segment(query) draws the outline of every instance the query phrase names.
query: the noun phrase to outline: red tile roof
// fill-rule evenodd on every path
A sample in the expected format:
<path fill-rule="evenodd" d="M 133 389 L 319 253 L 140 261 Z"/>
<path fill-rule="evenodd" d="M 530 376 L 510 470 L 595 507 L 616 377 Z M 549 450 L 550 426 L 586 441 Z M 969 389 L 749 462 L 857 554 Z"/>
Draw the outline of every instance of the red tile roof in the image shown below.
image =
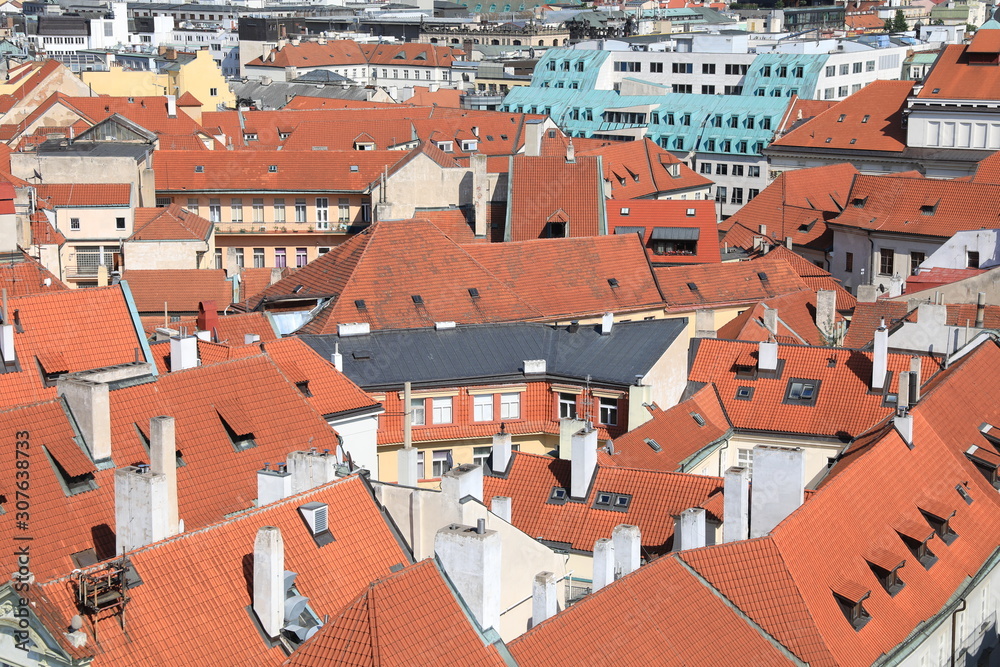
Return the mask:
<path fill-rule="evenodd" d="M 127 241 L 197 240 L 206 242 L 213 229 L 213 224 L 207 220 L 182 208 L 175 203 L 167 207 L 147 208 L 136 208 L 134 214 L 134 231 Z"/>
<path fill-rule="evenodd" d="M 673 547 L 674 523 L 668 517 L 679 514 L 685 509 L 697 506 L 722 489 L 722 478 L 598 465 L 586 502 L 548 503 L 553 487 L 570 488 L 570 461 L 520 452 L 514 454 L 506 479 L 487 475 L 484 479 L 484 497 L 504 496 L 512 498 L 512 524 L 527 534 L 543 540 L 566 543 L 575 549 L 591 552 L 597 539 L 611 536 L 614 526 L 624 523 L 639 526 L 641 533 L 642 548 L 645 556 L 668 553 Z M 598 491 L 631 495 L 631 501 L 627 512 L 593 507 Z"/>
<path fill-rule="evenodd" d="M 894 412 L 893 406 L 884 403 L 883 392 L 869 393 L 872 371 L 872 353 L 837 348 L 779 345 L 780 376 L 775 378 L 755 377 L 753 371 L 741 375 L 741 368 L 756 369 L 758 344 L 714 339 L 697 339 L 697 344 L 688 377 L 689 381 L 714 383 L 730 420 L 735 428 L 836 437 L 858 435 Z M 786 402 L 790 377 L 817 381 L 815 404 L 808 405 Z M 899 372 L 909 371 L 911 354 L 888 354 L 888 366 L 891 376 L 887 392 L 894 393 Z M 922 357 L 922 378 L 929 378 L 939 369 L 937 364 L 931 357 Z M 738 387 L 750 387 L 753 391 L 750 400 L 737 398 Z"/>
<path fill-rule="evenodd" d="M 260 342 L 266 342 L 279 339 L 266 313 L 254 312 L 250 313 L 219 314 L 216 327 L 217 343 L 229 346 L 243 346 L 245 334 L 255 334 L 260 336 Z M 190 332 L 198 330 L 196 317 L 184 318 L 179 321 L 164 321 L 162 314 L 140 316 L 144 331 L 151 336 L 157 328 L 168 328 L 176 330 L 183 328 Z"/>
<path fill-rule="evenodd" d="M 326 146 L 328 150 L 355 150 L 356 144 L 371 143 L 376 150 L 384 150 L 414 141 L 418 138 L 412 121 L 408 119 L 372 120 L 342 118 L 337 120 L 298 120 L 294 116 L 305 116 L 307 112 L 289 112 L 278 122 L 282 124 L 297 123 L 294 129 L 283 142 L 277 134 L 279 125 L 261 123 L 258 114 L 277 113 L 282 112 L 251 112 L 244 115 L 247 128 L 252 128 L 258 135 L 258 141 L 264 143 L 268 140 L 265 131 L 269 128 L 274 137 L 275 144 L 284 146 L 283 150 L 313 150 L 313 146 Z M 256 121 L 257 125 L 249 125 L 250 121 Z"/>
<path fill-rule="evenodd" d="M 1000 184 L 921 178 L 868 176 L 859 174 L 855 177 L 845 210 L 828 224 L 865 230 L 945 238 L 950 238 L 956 231 L 993 228 L 1000 213 Z"/>
<path fill-rule="evenodd" d="M 864 303 L 860 302 L 856 305 L 844 342 L 844 346 L 850 348 L 863 348 L 872 343 L 875 331 L 883 320 L 887 326 L 891 327 L 905 316 L 907 312 L 907 304 L 903 302 L 883 300 L 879 300 L 873 303 Z"/>
<path fill-rule="evenodd" d="M 304 41 L 297 45 L 286 45 L 280 49 L 272 49 L 269 54 L 253 59 L 247 66 L 284 68 L 291 66 L 306 69 L 367 63 L 404 66 L 449 67 L 463 52 L 454 48 L 417 43 L 391 44 L 359 44 L 351 40 L 329 40 L 324 44 L 314 41 Z"/>
<path fill-rule="evenodd" d="M 371 583 L 364 592 L 293 653 L 283 665 L 290 667 L 316 667 L 334 665 L 364 667 L 393 664 L 506 665 L 495 647 L 484 642 L 471 617 L 457 601 L 451 587 L 446 581 L 435 560 L 428 559 Z"/>
<path fill-rule="evenodd" d="M 985 273 L 989 269 L 964 269 L 936 267 L 929 269 L 921 269 L 917 275 L 911 275 L 906 277 L 904 293 L 912 293 L 928 290 L 933 290 L 945 285 L 953 283 Z"/>
<path fill-rule="evenodd" d="M 905 129 L 902 125 L 902 113 L 914 85 L 913 81 L 877 80 L 771 143 L 775 147 L 801 147 L 866 151 L 902 152 L 906 147 Z"/>
<path fill-rule="evenodd" d="M 747 304 L 775 296 L 806 289 L 807 285 L 788 262 L 781 259 L 769 259 L 765 257 L 759 260 L 674 267 L 655 267 L 654 271 L 669 310 L 682 310 L 706 306 L 715 307 L 731 304 Z"/>
<path fill-rule="evenodd" d="M 996 183 L 1000 183 L 1000 152 L 995 152 L 990 155 L 979 162 L 976 171 L 971 180 L 977 182 Z"/>
<path fill-rule="evenodd" d="M 777 309 L 778 327 L 776 340 L 785 343 L 821 346 L 827 344 L 817 327 L 815 321 L 817 296 L 815 291 L 808 289 L 797 292 L 781 295 L 761 301 L 727 324 L 718 329 L 717 337 L 721 339 L 749 341 L 769 341 L 770 334 L 763 324 L 764 308 Z M 835 322 L 846 321 L 839 312 L 835 312 Z"/>
<path fill-rule="evenodd" d="M 715 202 L 708 200 L 669 200 L 640 199 L 625 201 L 608 201 L 607 208 L 609 232 L 613 234 L 633 234 L 638 227 L 643 230 L 642 241 L 650 262 L 660 265 L 720 263 L 719 237 Z M 654 230 L 659 229 L 695 229 L 698 234 L 695 253 L 684 253 L 655 255 L 653 238 Z"/>
<path fill-rule="evenodd" d="M 593 236 L 607 233 L 604 202 L 604 191 L 599 158 L 580 156 L 573 162 L 567 162 L 564 157 L 534 157 L 519 155 L 512 158 L 508 204 L 508 219 L 505 230 L 505 241 L 520 241 L 550 237 L 549 225 L 558 223 L 564 226 L 566 236 L 573 237 Z"/>
<path fill-rule="evenodd" d="M 1000 97 L 1000 72 L 995 65 L 998 51 L 991 42 L 996 42 L 995 30 L 985 30 L 976 33 L 972 43 L 967 46 L 962 44 L 947 45 L 938 57 L 924 81 L 923 86 L 917 95 L 918 99 L 959 99 L 992 100 Z"/>
<path fill-rule="evenodd" d="M 593 594 L 534 628 L 508 645 L 518 665 L 529 667 L 569 664 L 669 665 L 782 665 L 791 663 L 787 657 L 756 629 L 744 622 L 730 603 L 702 583 L 675 556 L 659 559 Z M 616 619 L 615 631 L 603 630 L 608 617 Z"/>
<path fill-rule="evenodd" d="M 666 193 L 709 188 L 714 182 L 698 174 L 672 154 L 647 138 L 639 141 L 623 142 L 613 142 L 609 145 L 593 148 L 576 150 L 576 156 L 602 156 L 603 177 L 611 186 L 611 198 L 616 199 L 635 199 L 660 195 Z M 566 138 L 550 139 L 546 136 L 542 142 L 569 142 Z M 669 172 L 670 165 L 674 165 L 678 175 L 674 178 Z M 577 139 L 572 139 L 575 147 Z M 565 156 L 565 150 L 560 154 Z"/>
<path fill-rule="evenodd" d="M 230 664 L 280 665 L 287 657 L 279 643 L 272 646 L 261 638 L 251 611 L 246 609 L 250 601 L 248 587 L 252 577 L 252 549 L 258 529 L 266 525 L 279 527 L 283 539 L 286 570 L 297 572 L 296 587 L 319 616 L 335 615 L 372 581 L 389 574 L 393 566 L 408 563 L 408 557 L 398 545 L 361 478 L 353 476 L 259 509 L 255 509 L 201 531 L 190 531 L 129 553 L 132 565 L 142 578 L 142 584 L 128 591 L 126 634 L 114 618 L 97 621 L 98 644 L 90 621 L 83 624 L 89 639 L 85 648 L 95 656 L 92 665 L 159 664 L 167 654 L 176 665 Z M 71 575 L 43 583 L 35 588 L 46 596 L 60 622 L 50 629 L 61 643 L 66 641 L 62 630 L 77 611 Z M 316 546 L 297 510 L 304 502 L 322 502 L 329 506 L 330 525 L 336 540 L 320 549 Z M 226 628 L 227 636 L 225 643 L 203 630 L 209 625 Z M 182 563 L 186 577 L 197 586 L 177 584 L 177 566 Z M 328 576 L 336 569 L 337 577 Z"/>
<path fill-rule="evenodd" d="M 232 284 L 226 277 L 225 270 L 205 269 L 157 269 L 155 270 L 125 270 L 122 274 L 122 280 L 129 282 L 138 312 L 146 314 L 159 314 L 166 310 L 175 314 L 182 313 L 197 313 L 199 302 L 214 301 L 221 311 L 232 301 Z"/>
<path fill-rule="evenodd" d="M 456 243 L 463 244 L 486 241 L 484 239 L 475 239 L 474 230 L 462 209 L 450 209 L 432 210 L 422 209 L 415 212 L 416 216 L 429 221 Z"/>
<path fill-rule="evenodd" d="M 68 184 L 42 184 L 34 185 L 40 206 L 45 208 L 66 207 L 70 208 L 79 207 L 94 207 L 129 206 L 131 202 L 131 185 L 127 183 L 114 184 L 98 183 L 70 183 Z"/>
<path fill-rule="evenodd" d="M 601 464 L 652 470 L 684 472 L 698 470 L 697 466 L 688 469 L 684 464 L 704 448 L 725 438 L 731 428 L 714 386 L 708 385 L 695 392 L 690 398 L 666 410 L 654 406 L 650 410 L 651 420 L 614 439 L 614 454 L 601 457 Z M 694 418 L 694 414 L 701 416 L 706 423 L 700 424 Z M 659 452 L 647 440 L 655 442 L 659 447 Z"/>
<path fill-rule="evenodd" d="M 21 252 L 20 257 L 14 261 L 0 263 L 0 287 L 4 288 L 9 297 L 68 290 L 67 286 L 38 262 L 25 253 Z"/>
<path fill-rule="evenodd" d="M 448 88 L 440 88 L 434 92 L 430 91 L 429 87 L 421 86 L 414 86 L 414 92 L 413 96 L 406 100 L 405 103 L 421 106 L 427 106 L 432 105 L 455 108 L 461 108 L 460 100 L 463 93 L 460 90 Z"/>
<path fill-rule="evenodd" d="M 31 218 L 31 223 L 32 245 L 62 245 L 66 240 L 65 236 L 56 230 L 43 211 L 37 209 Z"/>
<path fill-rule="evenodd" d="M 783 172 L 756 197 L 741 208 L 738 212 L 721 223 L 719 227 L 724 234 L 722 240 L 729 246 L 752 249 L 756 237 L 763 237 L 772 245 L 783 245 L 790 235 L 794 245 L 824 251 L 832 245 L 832 236 L 825 223 L 838 215 L 846 203 L 853 179 L 859 173 L 850 163 L 841 164 Z M 760 230 L 762 225 L 767 229 L 764 235 Z"/>

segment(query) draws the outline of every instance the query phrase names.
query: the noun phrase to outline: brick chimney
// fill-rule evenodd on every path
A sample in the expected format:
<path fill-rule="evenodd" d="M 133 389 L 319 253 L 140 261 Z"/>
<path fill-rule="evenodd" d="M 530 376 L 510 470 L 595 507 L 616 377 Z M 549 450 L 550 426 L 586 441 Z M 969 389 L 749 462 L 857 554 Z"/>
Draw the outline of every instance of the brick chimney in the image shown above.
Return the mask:
<path fill-rule="evenodd" d="M 217 341 L 218 337 L 217 333 L 219 324 L 219 320 L 215 301 L 199 302 L 196 323 L 198 331 L 206 331 L 211 333 L 211 340 Z"/>

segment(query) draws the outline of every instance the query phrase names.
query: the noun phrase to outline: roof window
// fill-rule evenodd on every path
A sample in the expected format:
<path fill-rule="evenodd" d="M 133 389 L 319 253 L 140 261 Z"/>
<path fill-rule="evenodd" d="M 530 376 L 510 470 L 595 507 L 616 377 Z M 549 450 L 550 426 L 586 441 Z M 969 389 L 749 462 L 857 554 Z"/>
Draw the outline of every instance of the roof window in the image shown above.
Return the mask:
<path fill-rule="evenodd" d="M 268 169 L 269 173 L 274 173 L 278 172 L 278 166 L 276 165 L 269 165 Z"/>
<path fill-rule="evenodd" d="M 468 288 L 468 292 L 471 298 L 476 299 L 480 297 L 480 294 L 478 289 L 473 287 L 474 288 Z"/>
<path fill-rule="evenodd" d="M 204 165 L 196 165 L 194 168 L 195 173 L 204 173 L 205 170 Z"/>
<path fill-rule="evenodd" d="M 424 303 L 421 295 L 411 295 L 411 298 L 414 304 L 421 305 Z"/>
<path fill-rule="evenodd" d="M 955 486 L 956 490 L 966 503 L 966 504 L 971 505 L 974 501 L 961 483 Z M 993 482 L 994 488 L 997 488 L 995 479 Z"/>
<path fill-rule="evenodd" d="M 552 487 L 547 503 L 560 505 L 565 504 L 568 499 L 568 495 L 566 489 L 563 487 Z"/>
<path fill-rule="evenodd" d="M 687 208 L 686 211 L 686 216 L 691 217 L 696 215 L 696 209 L 692 208 Z"/>
<path fill-rule="evenodd" d="M 620 209 L 620 214 L 623 216 L 627 216 L 630 214 L 630 210 L 628 207 L 624 207 Z"/>
<path fill-rule="evenodd" d="M 352 353 L 352 357 L 356 360 L 367 360 L 371 358 L 371 352 L 368 350 L 357 350 Z"/>
<path fill-rule="evenodd" d="M 764 272 L 758 272 L 757 275 L 759 279 L 763 282 L 767 282 L 768 281 L 768 277 L 766 273 Z"/>
<path fill-rule="evenodd" d="M 630 506 L 632 497 L 630 494 L 625 494 L 609 492 L 598 492 L 596 496 L 593 508 L 617 511 L 623 512 L 627 512 Z"/>
<path fill-rule="evenodd" d="M 868 123 L 869 119 L 870 119 L 870 115 L 866 114 L 863 117 L 861 122 L 864 123 Z"/>
<path fill-rule="evenodd" d="M 364 299 L 358 299 L 354 301 L 356 308 L 359 310 L 366 310 L 367 307 Z"/>
<path fill-rule="evenodd" d="M 735 398 L 738 400 L 751 400 L 753 396 L 754 391 L 754 387 L 744 386 L 739 386 L 737 389 Z"/>
<path fill-rule="evenodd" d="M 856 138 L 852 138 L 849 143 L 852 145 L 856 143 L 857 139 Z"/>
<path fill-rule="evenodd" d="M 610 506 L 613 498 L 613 494 L 605 492 L 598 492 L 595 503 L 600 506 Z"/>
<path fill-rule="evenodd" d="M 834 596 L 839 606 L 845 617 L 854 629 L 858 631 L 866 625 L 872 619 L 864 608 L 863 603 L 870 595 L 870 590 L 859 596 L 855 594 L 850 597 L 834 592 Z M 854 597 L 858 597 L 858 599 L 850 599 Z"/>
<path fill-rule="evenodd" d="M 856 208 L 863 208 L 866 204 L 868 197 L 857 197 L 852 200 L 852 205 Z"/>
<path fill-rule="evenodd" d="M 692 291 L 698 291 L 698 288 L 695 282 L 687 282 L 687 287 Z"/>
<path fill-rule="evenodd" d="M 921 509 L 921 513 L 926 521 L 934 530 L 935 534 L 947 545 L 952 544 L 958 536 L 951 528 L 949 524 L 951 518 L 955 515 L 956 511 L 952 511 L 947 518 L 943 518 L 925 510 Z"/>
<path fill-rule="evenodd" d="M 839 123 L 843 122 L 846 118 L 846 114 L 840 114 L 838 119 L 837 122 Z"/>
<path fill-rule="evenodd" d="M 819 381 L 815 380 L 793 378 L 789 380 L 785 402 L 796 404 L 814 404 L 818 393 Z"/>
<path fill-rule="evenodd" d="M 706 422 L 703 416 L 698 413 L 690 413 L 691 416 L 697 424 L 701 427 L 705 426 Z"/>
<path fill-rule="evenodd" d="M 831 143 L 832 141 L 832 137 L 828 137 L 825 141 L 825 143 Z"/>
<path fill-rule="evenodd" d="M 355 173 L 356 173 L 360 170 L 359 169 L 358 165 L 350 165 L 350 172 Z"/>
<path fill-rule="evenodd" d="M 933 204 L 925 204 L 920 207 L 920 211 L 922 215 L 926 215 L 930 216 L 935 214 L 936 208 L 938 202 L 934 202 Z"/>
<path fill-rule="evenodd" d="M 940 92 L 940 88 L 936 88 L 932 90 L 932 94 L 936 94 Z"/>
<path fill-rule="evenodd" d="M 229 406 L 226 411 L 230 415 L 229 420 L 217 410 L 221 422 L 229 438 L 234 451 L 240 452 L 257 446 L 251 427 L 240 416 L 242 409 L 235 406 Z"/>
<path fill-rule="evenodd" d="M 645 438 L 644 441 L 654 452 L 662 452 L 662 447 L 654 439 L 650 438 Z"/>
<path fill-rule="evenodd" d="M 610 287 L 614 288 L 619 287 L 619 281 L 615 278 L 609 278 L 607 281 Z"/>

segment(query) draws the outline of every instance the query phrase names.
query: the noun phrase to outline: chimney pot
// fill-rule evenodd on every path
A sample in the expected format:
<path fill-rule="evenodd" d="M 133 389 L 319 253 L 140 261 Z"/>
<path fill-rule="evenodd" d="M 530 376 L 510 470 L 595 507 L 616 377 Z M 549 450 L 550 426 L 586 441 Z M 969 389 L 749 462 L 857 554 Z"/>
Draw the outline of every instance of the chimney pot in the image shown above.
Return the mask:
<path fill-rule="evenodd" d="M 270 469 L 269 464 L 265 463 L 263 469 L 257 471 L 257 506 L 263 506 L 276 502 L 292 495 L 291 485 L 292 475 L 283 464 L 276 465 L 274 470 Z"/>
<path fill-rule="evenodd" d="M 524 150 L 526 156 L 535 157 L 540 156 L 543 128 L 543 124 L 542 120 L 536 119 L 526 120 L 525 127 L 525 137 Z"/>
<path fill-rule="evenodd" d="M 260 342 L 260 336 L 257 334 L 251 334 L 249 333 L 244 335 L 244 344 L 247 345 L 255 344 Z"/>

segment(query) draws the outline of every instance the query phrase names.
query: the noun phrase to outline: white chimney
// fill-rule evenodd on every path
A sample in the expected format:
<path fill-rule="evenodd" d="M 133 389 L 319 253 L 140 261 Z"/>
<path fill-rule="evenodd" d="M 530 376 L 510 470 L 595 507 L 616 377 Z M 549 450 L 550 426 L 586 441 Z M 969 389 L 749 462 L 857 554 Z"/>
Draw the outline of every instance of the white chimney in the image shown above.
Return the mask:
<path fill-rule="evenodd" d="M 492 451 L 490 465 L 493 472 L 502 474 L 508 470 L 512 452 L 511 435 L 502 429 L 499 433 L 494 434 L 492 444 Z"/>
<path fill-rule="evenodd" d="M 557 576 L 551 572 L 540 572 L 534 578 L 532 589 L 532 607 L 531 628 L 553 616 L 557 613 Z"/>
<path fill-rule="evenodd" d="M 170 338 L 170 370 L 173 372 L 194 368 L 198 365 L 198 357 L 197 338 L 193 336 L 188 336 L 179 335 Z"/>
<path fill-rule="evenodd" d="M 483 470 L 482 466 L 466 463 L 453 468 L 443 475 L 441 481 L 441 492 L 456 504 L 469 495 L 482 503 L 483 497 Z"/>
<path fill-rule="evenodd" d="M 115 513 L 116 553 L 120 554 L 161 540 L 169 536 L 167 528 L 168 505 L 167 479 L 165 475 L 151 472 L 148 466 L 131 466 L 115 470 Z"/>
<path fill-rule="evenodd" d="M 494 496 L 491 501 L 490 511 L 495 515 L 508 523 L 511 523 L 512 513 L 512 500 L 510 497 L 498 496 Z"/>
<path fill-rule="evenodd" d="M 723 542 L 728 542 L 744 540 L 748 538 L 749 522 L 749 472 L 743 467 L 731 467 L 725 472 L 724 484 Z"/>
<path fill-rule="evenodd" d="M 983 328 L 985 323 L 985 316 L 986 294 L 980 291 L 977 295 L 977 306 L 975 323 L 975 327 L 979 328 Z"/>
<path fill-rule="evenodd" d="M 206 330 L 200 330 L 195 332 L 195 337 L 199 340 L 207 342 L 211 342 L 211 332 Z"/>
<path fill-rule="evenodd" d="M 765 328 L 772 336 L 777 335 L 778 331 L 778 313 L 777 309 L 765 307 L 763 315 L 763 320 Z"/>
<path fill-rule="evenodd" d="M 597 466 L 597 429 L 585 428 L 572 435 L 571 450 L 571 498 L 580 499 L 587 497 Z"/>
<path fill-rule="evenodd" d="M 476 528 L 457 524 L 451 524 L 437 531 L 434 542 L 434 552 L 465 603 L 483 630 L 491 628 L 499 629 L 501 605 L 501 542 L 499 534 L 495 531 L 485 529 L 485 520 L 480 519 Z"/>
<path fill-rule="evenodd" d="M 716 338 L 717 334 L 714 317 L 714 311 L 709 309 L 700 309 L 695 311 L 695 338 Z"/>
<path fill-rule="evenodd" d="M 612 540 L 608 538 L 600 538 L 595 543 L 593 557 L 592 591 L 595 592 L 614 582 L 615 578 L 615 553 L 614 544 Z"/>
<path fill-rule="evenodd" d="M 169 118 L 176 118 L 177 116 L 176 95 L 166 95 L 167 109 L 167 113 Z"/>
<path fill-rule="evenodd" d="M 337 371 L 343 373 L 343 356 L 339 349 L 339 342 L 335 344 L 335 350 L 331 357 L 331 361 Z"/>
<path fill-rule="evenodd" d="M 0 328 L 0 347 L 2 347 L 3 360 L 5 364 L 11 364 L 15 362 L 16 358 L 14 336 L 14 324 L 3 324 Z"/>
<path fill-rule="evenodd" d="M 547 365 L 545 359 L 541 359 L 539 360 L 524 360 L 523 362 L 525 375 L 534 374 L 545 374 Z"/>
<path fill-rule="evenodd" d="M 824 343 L 831 345 L 836 344 L 835 335 L 836 292 L 832 290 L 818 290 L 816 293 L 816 308 L 815 323 Z"/>
<path fill-rule="evenodd" d="M 902 372 L 898 374 L 897 385 L 897 401 L 896 403 L 897 409 L 907 409 L 910 404 L 910 372 Z"/>
<path fill-rule="evenodd" d="M 766 536 L 770 531 L 801 505 L 804 499 L 805 477 L 805 457 L 803 448 L 788 448 L 769 446 L 756 446 L 753 450 L 753 485 L 751 499 L 751 511 L 750 538 Z"/>
<path fill-rule="evenodd" d="M 524 154 L 528 156 L 536 157 L 540 156 L 543 128 L 543 120 L 533 119 L 525 122 L 525 131 Z"/>
<path fill-rule="evenodd" d="M 612 541 L 614 545 L 615 579 L 619 579 L 629 574 L 639 568 L 640 564 L 641 535 L 638 526 L 624 524 L 619 524 L 612 531 Z"/>
<path fill-rule="evenodd" d="M 397 483 L 403 486 L 416 487 L 418 480 L 418 456 L 423 454 L 416 448 L 404 448 L 397 450 Z"/>
<path fill-rule="evenodd" d="M 288 454 L 288 470 L 291 474 L 292 484 L 292 495 L 297 494 L 328 483 L 336 479 L 337 458 L 334 452 L 326 451 L 308 450 L 310 451 L 293 451 Z"/>
<path fill-rule="evenodd" d="M 163 474 L 167 481 L 167 536 L 179 533 L 179 517 L 177 483 L 176 433 L 174 417 L 168 416 L 157 416 L 150 419 L 150 457 L 151 471 L 156 474 Z"/>
<path fill-rule="evenodd" d="M 94 462 L 111 459 L 111 427 L 109 386 L 105 383 L 94 382 L 71 376 L 63 376 L 57 382 L 57 393 L 65 398 Z"/>
<path fill-rule="evenodd" d="M 263 630 L 269 638 L 277 638 L 284 623 L 285 599 L 284 576 L 284 548 L 280 529 L 272 526 L 262 526 L 258 531 L 254 542 L 253 607 Z"/>
<path fill-rule="evenodd" d="M 614 317 L 613 313 L 609 312 L 602 315 L 601 328 L 601 335 L 610 335 L 614 324 Z"/>
<path fill-rule="evenodd" d="M 921 358 L 917 356 L 912 356 L 910 360 L 910 406 L 916 405 L 920 398 L 921 384 Z"/>
<path fill-rule="evenodd" d="M 759 227 L 759 233 L 763 238 L 763 236 L 767 236 L 767 226 L 764 224 L 760 224 Z"/>
<path fill-rule="evenodd" d="M 267 462 L 264 468 L 257 471 L 257 506 L 263 506 L 276 502 L 292 495 L 292 476 L 284 463 L 276 464 L 273 470 Z"/>
<path fill-rule="evenodd" d="M 876 329 L 874 336 L 874 344 L 872 360 L 872 380 L 871 385 L 872 389 L 877 391 L 883 389 L 887 372 L 888 338 L 888 331 L 883 321 L 880 326 Z"/>
<path fill-rule="evenodd" d="M 572 439 L 573 435 L 585 427 L 586 423 L 584 420 L 564 418 L 559 420 L 560 428 L 558 450 L 558 458 L 565 460 L 572 460 Z"/>
<path fill-rule="evenodd" d="M 244 344 L 247 345 L 255 344 L 260 342 L 260 336 L 257 334 L 248 333 L 244 335 Z"/>
<path fill-rule="evenodd" d="M 675 536 L 675 550 L 684 550 L 704 547 L 706 543 L 706 511 L 702 508 L 690 508 L 683 511 L 679 517 L 677 529 Z"/>
<path fill-rule="evenodd" d="M 913 449 L 913 420 L 912 415 L 908 412 L 894 416 L 893 424 L 900 436 L 909 448 Z"/>
<path fill-rule="evenodd" d="M 365 335 L 370 333 L 370 323 L 342 323 L 338 325 L 338 335 L 341 337 L 345 337 Z"/>
<path fill-rule="evenodd" d="M 778 355 L 778 344 L 773 341 L 763 341 L 759 343 L 758 360 L 758 369 L 761 371 L 773 371 L 777 369 Z"/>
<path fill-rule="evenodd" d="M 490 193 L 487 166 L 487 155 L 479 153 L 471 155 L 470 162 L 472 177 L 474 219 L 474 230 L 476 238 L 486 238 L 489 233 L 488 222 L 488 213 L 490 197 Z"/>
<path fill-rule="evenodd" d="M 575 163 L 575 148 L 571 137 L 570 137 L 567 144 L 566 149 L 566 163 Z"/>

